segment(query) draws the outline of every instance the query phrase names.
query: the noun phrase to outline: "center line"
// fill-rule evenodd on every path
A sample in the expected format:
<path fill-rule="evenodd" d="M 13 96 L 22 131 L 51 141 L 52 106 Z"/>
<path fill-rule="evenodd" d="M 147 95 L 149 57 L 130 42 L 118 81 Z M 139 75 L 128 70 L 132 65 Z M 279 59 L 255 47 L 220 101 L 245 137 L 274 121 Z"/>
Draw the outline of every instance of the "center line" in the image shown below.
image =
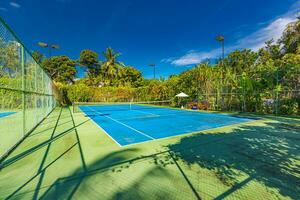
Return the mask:
<path fill-rule="evenodd" d="M 160 117 L 160 115 L 154 114 L 150 112 L 141 111 L 139 110 L 133 110 L 135 109 L 131 110 L 132 111 L 138 112 L 146 114 L 148 114 L 158 117 Z"/>

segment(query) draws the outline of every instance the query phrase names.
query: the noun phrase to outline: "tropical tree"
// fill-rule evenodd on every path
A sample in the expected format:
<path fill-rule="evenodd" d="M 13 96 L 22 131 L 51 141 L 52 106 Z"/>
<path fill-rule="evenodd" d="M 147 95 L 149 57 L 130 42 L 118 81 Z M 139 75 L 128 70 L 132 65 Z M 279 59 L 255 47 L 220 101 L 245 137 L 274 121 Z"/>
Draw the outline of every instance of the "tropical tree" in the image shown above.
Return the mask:
<path fill-rule="evenodd" d="M 283 46 L 285 53 L 296 53 L 300 43 L 300 17 L 298 17 L 298 20 L 289 24 L 283 33 L 282 38 L 281 36 L 280 42 Z"/>
<path fill-rule="evenodd" d="M 129 66 L 124 66 L 126 67 L 122 67 L 118 70 L 122 71 L 119 73 L 120 77 L 118 79 L 119 84 L 123 85 L 121 86 L 129 85 L 134 87 L 138 87 L 142 85 L 142 82 L 143 80 L 141 72 L 133 67 Z"/>
<path fill-rule="evenodd" d="M 43 67 L 48 73 L 52 79 L 58 82 L 67 83 L 69 84 L 74 82 L 75 77 L 76 73 L 76 67 L 75 69 L 76 62 L 68 57 L 66 56 L 56 56 L 49 59 L 45 59 L 42 64 Z"/>
<path fill-rule="evenodd" d="M 120 55 L 120 53 L 116 53 L 113 49 L 109 47 L 106 50 L 104 53 L 105 61 L 101 64 L 102 75 L 106 84 L 111 86 L 115 79 L 116 79 L 122 76 L 123 71 L 121 70 L 120 69 L 125 66 L 124 63 L 118 61 L 117 59 Z"/>
<path fill-rule="evenodd" d="M 67 90 L 71 100 L 90 101 L 115 101 L 133 99 L 142 101 L 147 100 L 162 100 L 171 99 L 175 100 L 174 96 L 181 91 L 189 94 L 188 101 L 208 102 L 213 109 L 231 110 L 235 109 L 239 110 L 270 113 L 300 114 L 300 59 L 299 20 L 289 24 L 279 41 L 270 40 L 266 42 L 264 47 L 255 52 L 249 49 L 242 49 L 234 51 L 226 56 L 222 61 L 215 64 L 208 63 L 200 63 L 188 69 L 177 75 L 172 75 L 168 78 L 164 77 L 157 79 L 144 79 L 140 71 L 119 61 L 120 53 L 115 52 L 112 48 L 107 48 L 104 53 L 104 61 L 100 61 L 97 53 L 87 49 L 80 52 L 78 63 L 83 67 L 87 67 L 87 76 L 77 81 L 72 85 L 76 71 L 74 62 L 65 56 L 47 59 L 42 62 L 44 67 L 54 80 L 62 83 Z M 17 43 L 5 43 L 0 41 L 0 66 L 2 74 L 0 81 L 7 84 L 8 76 L 14 77 L 20 67 L 20 50 Z M 42 56 L 34 53 L 35 60 L 43 60 Z M 223 43 L 225 38 L 221 37 L 216 39 Z M 77 92 L 82 90 L 81 94 Z"/>
<path fill-rule="evenodd" d="M 32 56 L 37 63 L 41 64 L 45 58 L 45 56 L 43 54 L 38 51 L 33 51 L 32 54 Z"/>
<path fill-rule="evenodd" d="M 249 71 L 250 67 L 254 64 L 258 57 L 258 55 L 257 53 L 252 51 L 253 50 L 246 49 L 242 49 L 244 50 L 237 50 L 233 52 L 228 55 L 224 62 L 225 63 L 225 67 L 234 69 L 233 70 L 233 73 L 240 74 L 245 71 Z"/>
<path fill-rule="evenodd" d="M 99 59 L 99 57 L 97 53 L 91 50 L 87 49 L 80 51 L 80 55 L 79 62 L 80 66 L 87 67 L 88 71 L 88 77 L 92 79 L 100 75 L 100 71 L 101 65 L 98 59 Z"/>

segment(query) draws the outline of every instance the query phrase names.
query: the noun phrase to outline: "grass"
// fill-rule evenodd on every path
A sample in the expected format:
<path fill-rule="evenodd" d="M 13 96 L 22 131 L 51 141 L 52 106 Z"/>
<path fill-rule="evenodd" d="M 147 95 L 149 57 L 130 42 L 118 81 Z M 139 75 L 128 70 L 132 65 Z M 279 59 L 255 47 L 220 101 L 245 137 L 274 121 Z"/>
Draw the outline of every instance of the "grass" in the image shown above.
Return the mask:
<path fill-rule="evenodd" d="M 72 115 L 69 108 L 57 108 L 41 125 L 37 127 L 11 155 L 4 160 L 0 174 L 0 199 L 163 199 L 300 199 L 300 141 L 299 118 L 264 116 L 262 120 L 253 121 L 249 123 L 218 128 L 199 133 L 163 139 L 124 147 L 120 147 L 116 144 L 89 119 L 80 113 Z"/>

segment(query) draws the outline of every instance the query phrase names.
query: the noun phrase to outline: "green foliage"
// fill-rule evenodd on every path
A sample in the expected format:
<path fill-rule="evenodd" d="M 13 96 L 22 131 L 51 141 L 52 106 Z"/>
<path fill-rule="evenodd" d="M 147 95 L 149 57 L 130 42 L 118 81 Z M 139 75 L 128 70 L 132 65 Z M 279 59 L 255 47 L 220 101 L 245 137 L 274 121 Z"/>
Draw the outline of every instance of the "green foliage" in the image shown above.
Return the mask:
<path fill-rule="evenodd" d="M 76 72 L 76 67 L 75 69 L 76 62 L 72 60 L 66 56 L 58 56 L 48 59 L 44 60 L 42 64 L 43 67 L 53 80 L 57 82 L 66 83 L 73 83 L 74 81 L 75 76 Z"/>
<path fill-rule="evenodd" d="M 97 53 L 87 49 L 80 51 L 80 56 L 79 63 L 84 66 L 91 67 L 92 67 L 98 63 L 98 55 Z"/>
<path fill-rule="evenodd" d="M 73 85 L 62 86 L 64 87 L 64 88 L 67 92 L 67 98 L 72 102 L 100 102 L 111 101 L 109 102 L 118 101 L 130 101 L 134 96 L 135 92 L 135 88 L 127 87 L 114 87 L 110 86 L 106 87 L 91 87 L 81 83 L 77 83 Z"/>
<path fill-rule="evenodd" d="M 80 52 L 79 64 L 88 68 L 88 77 L 90 78 L 94 78 L 98 76 L 100 72 L 100 64 L 98 60 L 98 56 L 99 57 L 97 53 L 91 50 L 85 49 Z"/>
<path fill-rule="evenodd" d="M 84 67 L 87 67 L 87 77 L 83 78 L 80 82 L 92 87 L 113 86 L 118 86 L 123 87 L 128 86 L 137 87 L 142 86 L 143 80 L 141 72 L 134 68 L 135 67 L 128 66 L 117 60 L 121 53 L 117 53 L 111 48 L 107 48 L 103 55 L 105 59 L 104 61 L 98 60 L 98 54 L 90 50 L 85 50 L 81 51 L 79 60 L 79 64 Z"/>
<path fill-rule="evenodd" d="M 45 58 L 43 54 L 42 54 L 38 51 L 34 51 L 33 53 L 32 51 L 32 56 L 37 63 L 41 64 L 43 62 L 44 58 Z"/>
<path fill-rule="evenodd" d="M 67 92 L 68 101 L 69 99 L 72 102 L 87 102 L 92 100 L 92 88 L 84 84 L 80 84 L 82 83 L 78 84 L 75 84 L 71 86 L 68 86 L 65 88 Z"/>
<path fill-rule="evenodd" d="M 300 21 L 298 18 L 298 20 L 292 23 L 290 23 L 284 32 L 281 38 L 280 43 L 283 44 L 283 47 L 286 53 L 297 53 L 299 47 L 300 41 Z"/>
<path fill-rule="evenodd" d="M 20 56 L 19 52 L 20 48 L 20 44 L 16 42 L 9 42 L 11 43 L 4 42 L 0 37 L 0 77 L 5 76 L 12 77 L 16 75 L 20 74 L 21 70 L 20 65 Z"/>
<path fill-rule="evenodd" d="M 143 80 L 141 72 L 134 68 L 134 67 L 128 66 L 126 66 L 119 69 L 123 72 L 119 73 L 122 74 L 119 78 L 115 80 L 115 84 L 118 85 L 124 86 L 129 85 L 129 86 L 138 87 L 142 85 Z"/>
<path fill-rule="evenodd" d="M 105 60 L 102 64 L 101 69 L 102 73 L 102 77 L 104 81 L 105 85 L 112 86 L 113 84 L 113 80 L 115 79 L 119 79 L 119 78 L 124 76 L 124 74 L 122 74 L 126 71 L 121 68 L 125 66 L 124 63 L 118 61 L 117 59 L 120 55 L 120 54 L 115 52 L 112 48 L 108 47 L 104 53 Z"/>
<path fill-rule="evenodd" d="M 71 102 L 92 101 L 138 101 L 169 100 L 178 101 L 175 95 L 181 92 L 186 92 L 189 96 L 186 101 L 201 102 L 207 109 L 216 110 L 230 110 L 267 113 L 300 114 L 300 54 L 299 35 L 299 20 L 288 26 L 279 42 L 271 40 L 266 42 L 266 46 L 255 52 L 249 49 L 240 49 L 229 54 L 223 61 L 216 64 L 202 63 L 177 75 L 173 75 L 168 78 L 152 79 L 148 80 L 143 78 L 141 72 L 132 66 L 128 66 L 119 60 L 121 54 L 108 47 L 103 54 L 104 60 L 100 60 L 97 52 L 86 49 L 81 52 L 77 63 L 66 56 L 59 56 L 47 59 L 37 52 L 32 53 L 36 60 L 42 63 L 43 67 L 55 81 L 61 92 L 63 104 L 67 104 Z M 18 43 L 5 43 L 0 40 L 0 84 L 14 86 L 20 83 L 20 77 Z M 76 64 L 87 68 L 87 76 L 75 81 Z M 28 65 L 28 73 L 34 73 L 34 66 Z M 29 85 L 34 76 L 28 77 Z"/>
<path fill-rule="evenodd" d="M 254 64 L 258 57 L 258 54 L 248 49 L 243 49 L 245 50 L 237 50 L 229 54 L 227 58 L 226 58 L 224 62 L 226 67 L 232 68 L 235 73 L 240 74 L 250 66 Z"/>

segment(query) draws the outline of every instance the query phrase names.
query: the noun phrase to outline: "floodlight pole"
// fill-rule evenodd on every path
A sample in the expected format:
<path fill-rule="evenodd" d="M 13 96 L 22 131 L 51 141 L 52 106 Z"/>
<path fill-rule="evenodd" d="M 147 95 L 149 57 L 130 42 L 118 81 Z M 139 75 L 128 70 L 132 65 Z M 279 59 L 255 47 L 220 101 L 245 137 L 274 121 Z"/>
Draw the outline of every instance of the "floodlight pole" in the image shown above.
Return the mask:
<path fill-rule="evenodd" d="M 221 67 L 222 65 L 221 74 L 221 93 L 223 93 L 223 89 L 224 75 L 224 70 L 223 72 L 224 68 L 223 70 L 224 66 L 224 41 L 225 39 L 223 35 L 219 35 L 216 37 L 216 41 L 220 42 L 221 44 L 222 54 Z M 224 98 L 222 94 L 222 105 L 223 107 Z"/>
<path fill-rule="evenodd" d="M 279 99 L 279 93 L 278 89 L 279 83 L 279 70 L 277 67 L 276 74 L 276 100 L 275 104 L 276 102 L 275 107 L 275 114 L 277 117 L 278 113 L 278 109 L 279 101 L 278 103 Z"/>
<path fill-rule="evenodd" d="M 42 42 L 38 42 L 38 45 L 43 48 L 48 48 L 48 57 L 51 58 L 52 56 L 52 51 L 51 53 L 52 49 L 60 49 L 59 45 L 54 44 L 50 44 Z"/>
<path fill-rule="evenodd" d="M 154 80 L 156 77 L 156 73 L 155 69 L 156 65 L 154 64 L 149 64 L 150 67 L 153 67 L 153 74 Z"/>
<path fill-rule="evenodd" d="M 224 38 L 221 43 L 222 47 L 222 65 L 224 61 L 224 56 L 225 58 L 224 53 Z"/>
<path fill-rule="evenodd" d="M 216 37 L 216 41 L 217 41 L 221 43 L 222 55 L 222 65 L 223 67 L 224 57 L 225 59 L 224 52 L 224 41 L 225 39 L 223 35 L 219 35 Z"/>

